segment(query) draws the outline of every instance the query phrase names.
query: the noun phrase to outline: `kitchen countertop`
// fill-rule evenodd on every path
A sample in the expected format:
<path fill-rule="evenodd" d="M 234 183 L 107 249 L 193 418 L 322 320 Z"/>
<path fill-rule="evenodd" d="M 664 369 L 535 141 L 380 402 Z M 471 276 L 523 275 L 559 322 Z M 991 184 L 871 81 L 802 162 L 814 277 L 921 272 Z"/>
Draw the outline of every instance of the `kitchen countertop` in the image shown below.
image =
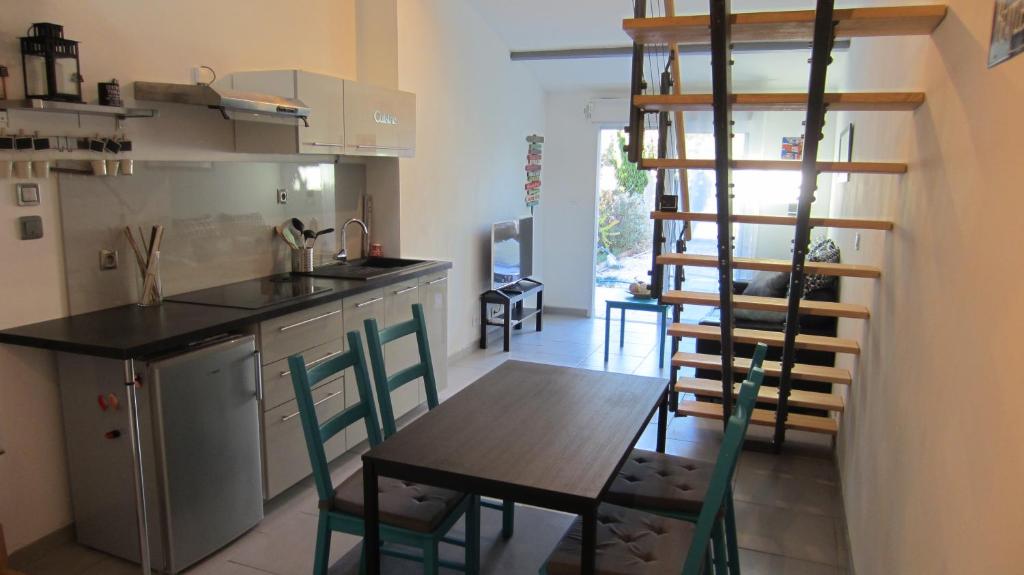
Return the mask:
<path fill-rule="evenodd" d="M 279 305 L 252 310 L 183 303 L 165 302 L 158 306 L 145 308 L 133 304 L 31 324 L 0 331 L 0 343 L 10 344 L 118 359 L 142 359 L 168 352 L 194 342 L 252 325 L 265 320 L 345 298 L 404 280 L 450 269 L 452 263 L 439 261 L 415 266 L 372 280 L 347 280 L 327 278 L 313 278 L 316 285 L 332 288 L 324 293 L 288 301 Z"/>

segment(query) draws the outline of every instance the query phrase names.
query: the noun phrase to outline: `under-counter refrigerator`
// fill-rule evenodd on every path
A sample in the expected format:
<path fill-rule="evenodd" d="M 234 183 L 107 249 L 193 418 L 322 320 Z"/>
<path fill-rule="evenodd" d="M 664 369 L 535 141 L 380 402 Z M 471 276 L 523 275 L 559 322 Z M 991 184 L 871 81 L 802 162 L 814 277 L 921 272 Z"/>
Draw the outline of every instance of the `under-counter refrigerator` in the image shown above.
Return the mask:
<path fill-rule="evenodd" d="M 221 548 L 257 524 L 263 518 L 263 497 L 259 431 L 258 378 L 259 365 L 253 336 L 236 336 L 181 351 L 135 367 L 140 377 L 139 406 L 152 566 L 166 573 L 178 573 Z M 76 535 L 80 543 L 138 563 L 139 559 L 132 463 L 122 361 L 63 353 L 59 356 L 60 384 Z"/>

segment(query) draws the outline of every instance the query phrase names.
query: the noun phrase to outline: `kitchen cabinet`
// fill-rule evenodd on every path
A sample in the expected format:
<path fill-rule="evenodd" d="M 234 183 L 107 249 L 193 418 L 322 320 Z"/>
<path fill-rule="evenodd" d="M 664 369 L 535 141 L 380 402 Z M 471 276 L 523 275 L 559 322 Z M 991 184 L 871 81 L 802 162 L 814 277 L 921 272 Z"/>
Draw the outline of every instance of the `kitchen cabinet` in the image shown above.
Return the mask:
<path fill-rule="evenodd" d="M 345 299 L 343 306 L 344 323 L 350 331 L 359 331 L 368 363 L 369 361 L 369 356 L 367 352 L 364 321 L 371 318 L 377 321 L 379 325 L 384 325 L 385 320 L 384 309 L 384 290 L 378 289 Z M 348 427 L 345 431 L 347 448 L 351 449 L 367 439 L 365 423 L 358 423 Z M 352 369 L 345 371 L 345 407 L 351 407 L 359 402 L 355 376 Z M 372 368 L 368 364 L 367 369 L 371 379 L 371 388 L 373 387 L 372 380 Z M 346 337 L 344 349 L 348 350 Z"/>
<path fill-rule="evenodd" d="M 423 308 L 426 321 L 431 358 L 438 390 L 444 390 L 447 386 L 447 284 L 448 276 L 446 271 L 442 273 L 425 276 L 420 279 L 419 290 L 419 300 Z"/>
<path fill-rule="evenodd" d="M 415 150 L 416 99 L 414 94 L 352 81 L 344 80 L 344 91 L 345 155 L 370 156 L 413 157 Z"/>
<path fill-rule="evenodd" d="M 390 327 L 412 319 L 412 305 L 419 302 L 419 286 L 418 279 L 414 278 L 385 287 L 384 299 L 385 327 Z M 415 337 L 406 336 L 385 345 L 385 362 L 389 376 L 419 362 L 419 352 Z M 425 399 L 422 381 L 418 379 L 403 386 L 391 394 L 393 410 L 396 418 L 408 412 Z"/>
<path fill-rule="evenodd" d="M 299 99 L 310 108 L 309 127 L 300 122 L 274 123 L 235 122 L 235 141 L 236 151 L 249 153 L 316 154 L 341 154 L 345 149 L 344 79 L 298 70 L 274 70 L 236 73 L 230 77 L 233 89 L 243 91 L 253 91 Z"/>
<path fill-rule="evenodd" d="M 264 434 L 265 490 L 268 500 L 311 474 L 312 470 L 303 432 L 297 403 L 294 399 L 282 405 L 265 412 L 263 422 Z M 344 378 L 318 386 L 312 391 L 313 399 L 319 420 L 323 421 L 342 411 L 345 407 L 344 394 Z M 338 434 L 324 444 L 327 461 L 332 460 L 346 451 L 345 434 Z"/>
<path fill-rule="evenodd" d="M 261 322 L 258 329 L 263 367 L 262 372 L 263 394 L 262 408 L 263 418 L 263 439 L 264 489 L 266 498 L 272 498 L 311 473 L 311 467 L 298 413 L 288 360 L 291 355 L 301 354 L 308 367 L 312 367 L 339 355 L 344 349 L 342 337 L 344 333 L 343 303 L 335 301 Z M 318 384 L 313 390 L 314 402 L 322 402 L 317 408 L 320 418 L 328 417 L 344 409 L 344 379 L 342 373 Z M 324 445 L 329 461 L 347 450 L 343 433 Z"/>

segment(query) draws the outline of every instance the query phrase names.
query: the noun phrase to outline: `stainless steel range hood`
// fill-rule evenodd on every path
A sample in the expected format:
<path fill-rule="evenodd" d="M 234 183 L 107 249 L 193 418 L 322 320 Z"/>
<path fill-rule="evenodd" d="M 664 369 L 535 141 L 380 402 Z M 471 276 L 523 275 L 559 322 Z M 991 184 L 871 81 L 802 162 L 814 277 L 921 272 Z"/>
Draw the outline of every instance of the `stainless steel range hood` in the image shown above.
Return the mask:
<path fill-rule="evenodd" d="M 224 119 L 278 123 L 282 121 L 301 120 L 307 127 L 310 110 L 301 100 L 269 94 L 240 91 L 200 84 L 194 85 L 135 81 L 134 86 L 135 100 L 141 100 L 203 106 L 220 111 Z"/>

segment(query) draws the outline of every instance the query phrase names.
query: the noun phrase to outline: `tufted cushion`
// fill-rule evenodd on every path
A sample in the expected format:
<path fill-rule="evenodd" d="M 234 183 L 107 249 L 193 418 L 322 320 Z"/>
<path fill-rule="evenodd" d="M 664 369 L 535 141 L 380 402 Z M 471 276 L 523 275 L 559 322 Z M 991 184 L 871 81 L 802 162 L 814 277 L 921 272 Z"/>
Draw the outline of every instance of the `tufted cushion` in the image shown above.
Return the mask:
<path fill-rule="evenodd" d="M 460 492 L 381 477 L 378 482 L 380 521 L 386 524 L 423 533 L 432 532 L 459 503 L 464 496 Z M 335 510 L 363 517 L 363 474 L 361 470 L 353 474 L 335 489 L 333 505 Z"/>
<path fill-rule="evenodd" d="M 596 573 L 600 575 L 620 575 L 677 574 L 681 572 L 694 535 L 695 526 L 690 523 L 603 503 L 598 509 Z M 547 571 L 548 575 L 578 575 L 581 569 L 582 521 L 577 518 L 548 558 Z"/>
<path fill-rule="evenodd" d="M 714 463 L 635 449 L 626 461 L 604 499 L 609 503 L 634 508 L 692 514 L 698 515 L 710 484 Z"/>

